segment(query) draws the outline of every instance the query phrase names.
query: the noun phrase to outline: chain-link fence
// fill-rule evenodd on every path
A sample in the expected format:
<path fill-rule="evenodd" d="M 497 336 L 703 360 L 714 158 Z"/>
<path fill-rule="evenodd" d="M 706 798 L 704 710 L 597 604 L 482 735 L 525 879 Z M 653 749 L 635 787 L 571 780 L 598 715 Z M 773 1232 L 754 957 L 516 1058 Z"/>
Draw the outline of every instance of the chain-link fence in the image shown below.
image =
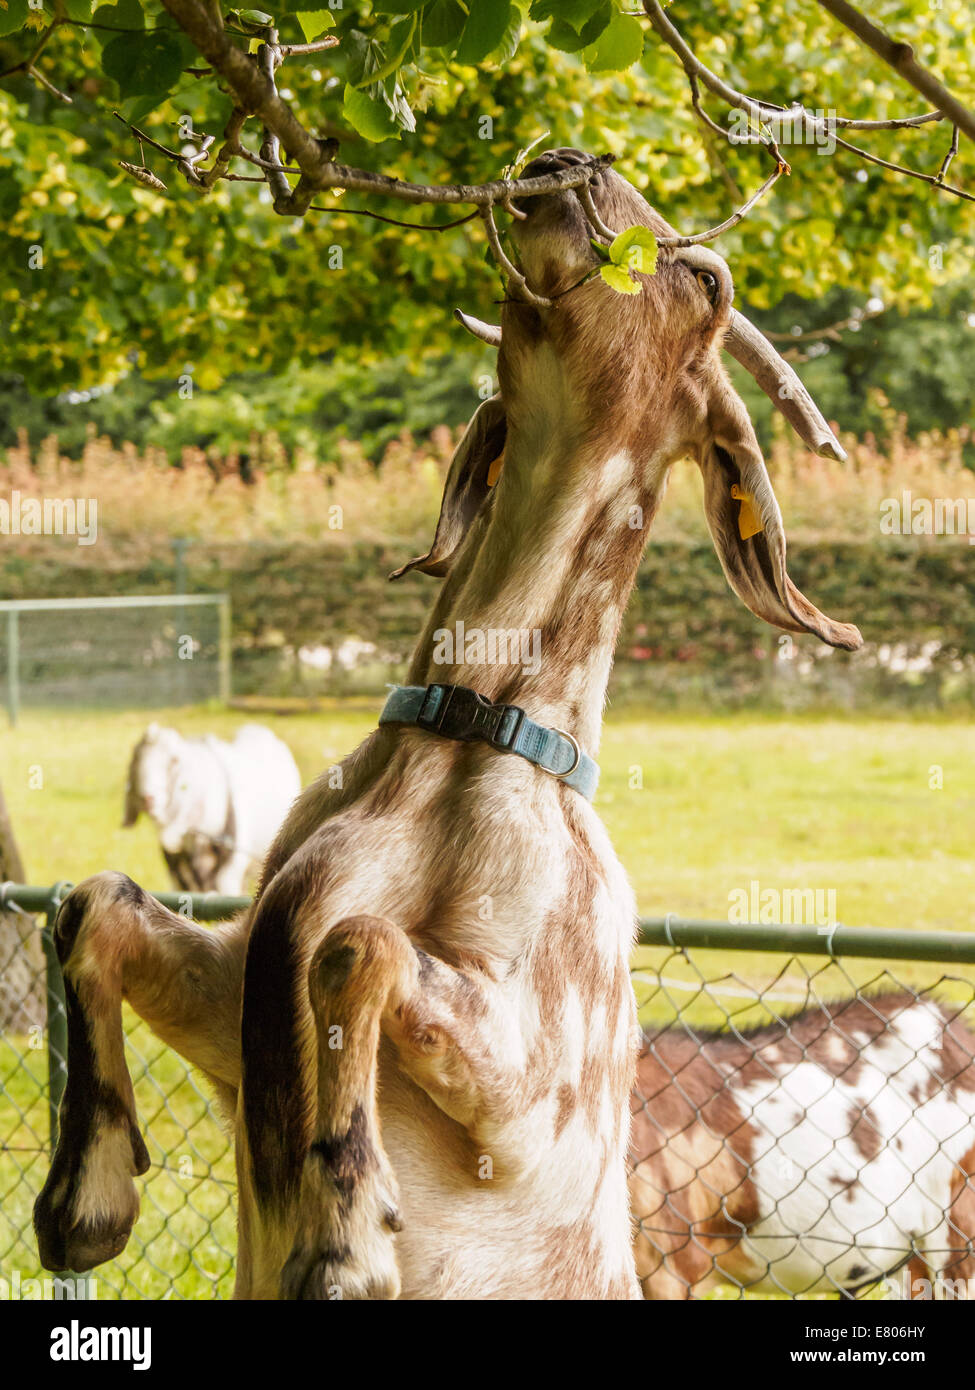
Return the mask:
<path fill-rule="evenodd" d="M 633 974 L 644 1035 L 634 1090 L 630 1185 L 638 1272 L 647 1298 L 774 1296 L 975 1298 L 975 971 L 975 935 L 751 926 L 665 923 L 643 934 L 667 946 L 644 954 Z"/>
<path fill-rule="evenodd" d="M 231 675 L 231 620 L 229 596 L 222 594 L 181 594 L 171 595 L 9 600 L 0 601 L 0 671 L 4 671 L 3 696 L 10 722 L 16 724 L 21 704 L 40 706 L 96 707 L 101 709 L 175 706 L 229 698 Z"/>
<path fill-rule="evenodd" d="M 645 1036 L 633 1096 L 632 1195 L 638 1269 L 648 1298 L 906 1295 L 975 1298 L 975 934 L 735 925 L 666 919 L 644 921 L 633 976 Z M 126 1009 L 127 1058 L 152 1167 L 142 1181 L 142 1212 L 124 1255 L 92 1272 L 98 1298 L 206 1298 L 230 1296 L 236 1248 L 232 1144 L 188 1066 Z M 66 1031 L 60 976 L 49 930 L 67 884 L 47 890 L 0 885 L 0 1281 L 41 1277 L 31 1223 L 32 1205 L 46 1177 L 65 1077 Z M 161 900 L 206 921 L 226 916 L 245 901 L 160 894 Z"/>

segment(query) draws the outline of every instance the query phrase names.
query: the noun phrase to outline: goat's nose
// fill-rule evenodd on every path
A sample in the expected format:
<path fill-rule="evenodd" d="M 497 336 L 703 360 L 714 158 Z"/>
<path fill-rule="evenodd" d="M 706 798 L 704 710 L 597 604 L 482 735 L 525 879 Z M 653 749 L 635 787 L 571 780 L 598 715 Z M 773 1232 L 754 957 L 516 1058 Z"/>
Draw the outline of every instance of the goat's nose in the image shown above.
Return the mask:
<path fill-rule="evenodd" d="M 540 176 L 557 172 L 563 169 L 588 163 L 591 157 L 583 151 L 569 147 L 563 147 L 546 151 L 529 162 L 522 172 L 521 177 L 526 178 Z"/>

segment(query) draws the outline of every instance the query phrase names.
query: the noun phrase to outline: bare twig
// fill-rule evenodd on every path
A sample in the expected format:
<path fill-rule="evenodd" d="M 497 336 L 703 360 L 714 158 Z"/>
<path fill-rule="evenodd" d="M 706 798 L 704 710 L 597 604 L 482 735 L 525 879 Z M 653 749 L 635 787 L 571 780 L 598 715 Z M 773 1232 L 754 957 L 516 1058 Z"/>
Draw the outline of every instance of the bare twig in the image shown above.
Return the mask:
<path fill-rule="evenodd" d="M 58 88 L 36 67 L 29 65 L 25 70 L 28 75 L 61 101 L 67 104 L 73 104 L 73 98 Z"/>
<path fill-rule="evenodd" d="M 213 187 L 218 180 L 231 177 L 229 171 L 233 158 L 240 150 L 240 135 L 246 120 L 246 114 L 240 107 L 234 107 L 224 130 L 224 141 L 210 169 L 198 172 L 202 185 L 208 189 Z M 240 180 L 250 181 L 258 176 L 235 176 Z M 257 181 L 264 182 L 259 177 Z"/>
<path fill-rule="evenodd" d="M 391 218 L 366 209 L 353 209 L 340 206 L 329 206 L 310 204 L 309 210 L 353 216 L 367 217 L 390 225 L 417 229 L 438 233 L 464 225 L 480 215 L 477 209 L 463 217 L 440 224 L 421 223 Z"/>
<path fill-rule="evenodd" d="M 793 343 L 812 342 L 824 339 L 838 341 L 844 331 L 857 331 L 860 326 L 886 312 L 886 305 L 876 309 L 866 309 L 854 312 L 843 319 L 821 328 L 797 332 L 778 332 L 762 329 L 763 334 L 772 341 Z"/>
<path fill-rule="evenodd" d="M 280 51 L 283 58 L 316 53 L 336 47 L 339 43 L 339 38 L 333 35 L 312 42 L 303 44 L 281 45 Z"/>
<path fill-rule="evenodd" d="M 291 187 L 283 170 L 274 166 L 280 165 L 280 143 L 276 134 L 265 124 L 260 152 L 260 156 L 267 168 L 266 179 L 272 194 L 273 206 L 276 212 L 287 206 L 291 198 Z M 258 64 L 265 75 L 270 86 L 276 95 L 275 70 L 282 60 L 278 44 L 278 30 L 271 28 L 267 41 L 261 44 L 258 51 Z"/>
<path fill-rule="evenodd" d="M 664 248 L 681 248 L 710 242 L 737 225 L 769 190 L 782 174 L 789 171 L 789 166 L 782 159 L 762 185 L 742 206 L 720 225 L 695 235 L 657 238 L 657 246 Z M 595 206 L 589 186 L 585 185 L 575 191 L 594 229 L 603 240 L 613 241 L 617 234 L 602 221 Z"/>
<path fill-rule="evenodd" d="M 888 161 L 842 139 L 835 137 L 837 147 L 855 154 L 860 158 L 890 171 L 907 176 L 941 189 L 965 200 L 975 201 L 975 195 L 943 181 L 941 177 L 928 174 Z"/>
<path fill-rule="evenodd" d="M 611 243 L 617 234 L 610 229 L 603 222 L 596 208 L 589 185 L 581 185 L 575 192 L 593 228 L 599 237 Z"/>
<path fill-rule="evenodd" d="M 112 115 L 129 130 L 140 141 L 140 148 L 143 143 L 148 145 L 164 155 L 173 162 L 191 185 L 195 187 L 203 186 L 201 175 L 195 168 L 192 162 L 179 151 L 175 151 L 155 140 L 123 118 L 119 112 L 115 111 Z"/>
<path fill-rule="evenodd" d="M 539 307 L 551 307 L 553 301 L 548 298 L 536 295 L 528 286 L 524 275 L 510 260 L 502 247 L 494 219 L 492 205 L 479 207 L 478 211 L 484 223 L 488 241 L 496 260 L 507 275 L 515 296 Z"/>
<path fill-rule="evenodd" d="M 727 84 L 697 57 L 664 12 L 657 0 L 644 0 L 644 8 L 653 27 L 678 56 L 688 75 L 693 74 L 714 94 L 731 106 L 745 111 L 760 121 L 769 119 L 774 114 L 800 114 L 814 126 L 824 124 L 798 103 L 789 108 L 774 103 L 752 98 Z M 864 120 L 832 116 L 829 123 L 838 128 L 869 130 L 886 130 L 910 128 L 927 123 L 944 120 L 946 113 L 939 109 L 911 117 L 876 120 Z M 819 0 L 825 5 L 828 0 Z"/>
<path fill-rule="evenodd" d="M 886 130 L 914 128 L 945 119 L 948 111 L 939 109 L 916 116 L 883 120 L 855 120 L 831 114 L 828 118 L 813 115 L 800 102 L 788 107 L 753 98 L 726 83 L 697 57 L 655 0 L 644 0 L 644 7 L 653 27 L 678 57 L 686 73 L 691 90 L 692 106 L 708 129 L 734 143 L 764 143 L 781 159 L 778 149 L 765 133 L 734 136 L 711 119 L 701 106 L 699 82 L 733 109 L 742 110 L 761 127 L 766 123 L 801 120 L 805 128 L 817 135 L 824 132 L 833 139 L 838 147 L 882 168 L 926 183 L 954 196 L 975 202 L 975 196 L 945 181 L 944 176 L 957 148 L 956 138 L 938 177 L 884 159 L 835 135 L 835 129 Z M 828 9 L 834 0 L 820 0 Z"/>
<path fill-rule="evenodd" d="M 784 160 L 779 163 L 759 189 L 736 211 L 721 224 L 705 232 L 685 237 L 676 237 L 658 238 L 658 246 L 666 248 L 678 248 L 707 243 L 714 240 L 740 223 L 748 213 L 769 190 L 782 174 L 789 171 L 789 165 Z"/>
<path fill-rule="evenodd" d="M 941 164 L 938 175 L 936 176 L 939 183 L 943 183 L 946 174 L 955 155 L 957 154 L 959 146 L 959 131 L 957 125 L 953 129 L 951 145 Z"/>

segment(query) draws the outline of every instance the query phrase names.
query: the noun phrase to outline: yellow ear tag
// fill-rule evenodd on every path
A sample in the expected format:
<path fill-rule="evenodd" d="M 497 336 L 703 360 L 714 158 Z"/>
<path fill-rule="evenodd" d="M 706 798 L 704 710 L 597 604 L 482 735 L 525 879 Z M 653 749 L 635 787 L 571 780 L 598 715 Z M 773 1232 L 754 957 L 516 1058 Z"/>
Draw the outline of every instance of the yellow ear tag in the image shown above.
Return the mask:
<path fill-rule="evenodd" d="M 502 452 L 489 466 L 486 480 L 488 488 L 494 487 L 501 473 L 503 467 L 504 457 Z"/>
<path fill-rule="evenodd" d="M 738 519 L 739 533 L 742 539 L 747 539 L 756 534 L 763 531 L 764 527 L 755 509 L 752 496 L 743 491 L 738 484 L 734 484 L 731 489 L 731 497 L 741 502 L 741 506 Z"/>

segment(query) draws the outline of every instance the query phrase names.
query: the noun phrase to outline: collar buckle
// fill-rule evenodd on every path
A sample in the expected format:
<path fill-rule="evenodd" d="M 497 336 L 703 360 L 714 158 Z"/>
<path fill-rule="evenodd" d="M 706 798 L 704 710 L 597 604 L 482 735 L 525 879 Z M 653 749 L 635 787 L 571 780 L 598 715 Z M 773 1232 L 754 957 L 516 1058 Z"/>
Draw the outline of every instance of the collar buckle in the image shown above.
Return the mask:
<path fill-rule="evenodd" d="M 515 740 L 526 713 L 517 706 L 494 703 L 468 687 L 432 684 L 426 688 L 416 723 L 421 729 L 463 742 L 484 741 L 503 751 L 508 751 Z"/>

